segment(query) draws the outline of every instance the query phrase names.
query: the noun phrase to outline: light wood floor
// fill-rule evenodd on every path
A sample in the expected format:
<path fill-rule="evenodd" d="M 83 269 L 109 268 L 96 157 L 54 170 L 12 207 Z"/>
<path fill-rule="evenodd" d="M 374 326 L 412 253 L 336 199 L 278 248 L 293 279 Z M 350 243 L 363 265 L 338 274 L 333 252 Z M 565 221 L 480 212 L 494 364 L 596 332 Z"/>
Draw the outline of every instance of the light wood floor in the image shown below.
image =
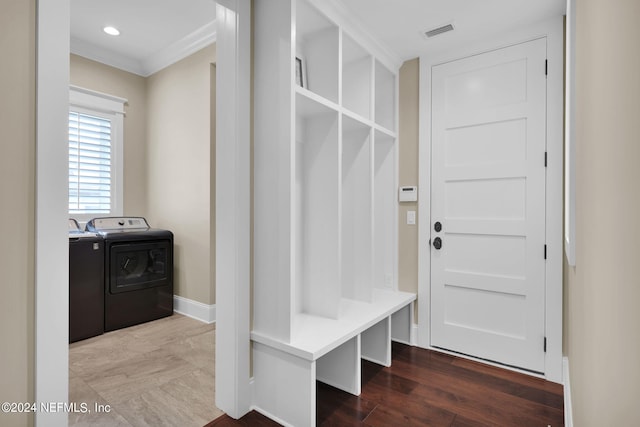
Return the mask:
<path fill-rule="evenodd" d="M 69 413 L 69 426 L 103 426 L 107 427 L 168 426 L 201 427 L 223 413 L 214 406 L 214 375 L 215 325 L 208 325 L 181 315 L 175 314 L 170 317 L 120 330 L 71 344 L 69 351 L 69 403 L 85 403 L 92 413 Z M 95 404 L 110 405 L 111 412 L 99 413 L 94 411 Z"/>

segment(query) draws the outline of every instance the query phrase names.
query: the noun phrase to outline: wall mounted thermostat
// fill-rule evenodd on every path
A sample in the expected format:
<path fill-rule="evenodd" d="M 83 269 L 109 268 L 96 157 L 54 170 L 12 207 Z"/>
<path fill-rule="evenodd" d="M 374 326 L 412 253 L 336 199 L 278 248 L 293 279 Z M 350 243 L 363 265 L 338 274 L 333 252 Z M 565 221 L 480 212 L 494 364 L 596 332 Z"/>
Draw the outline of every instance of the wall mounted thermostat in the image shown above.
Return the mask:
<path fill-rule="evenodd" d="M 403 186 L 399 188 L 399 202 L 416 202 L 418 193 L 417 192 L 417 186 Z"/>

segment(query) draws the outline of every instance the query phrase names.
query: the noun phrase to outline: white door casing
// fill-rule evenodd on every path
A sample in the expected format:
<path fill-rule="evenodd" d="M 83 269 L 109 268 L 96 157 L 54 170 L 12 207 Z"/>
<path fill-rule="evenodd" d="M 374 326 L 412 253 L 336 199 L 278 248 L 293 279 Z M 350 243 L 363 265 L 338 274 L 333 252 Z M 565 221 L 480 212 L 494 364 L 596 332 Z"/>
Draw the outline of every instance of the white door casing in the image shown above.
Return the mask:
<path fill-rule="evenodd" d="M 546 37 L 536 40 L 436 66 L 432 72 L 432 140 L 431 251 L 432 334 L 430 345 L 538 372 L 544 372 L 545 169 Z M 437 221 L 443 225 L 439 233 L 433 228 Z M 435 238 L 443 242 L 438 251 Z"/>
<path fill-rule="evenodd" d="M 216 92 L 216 247 L 226 249 L 216 251 L 216 361 L 216 406 L 235 419 L 240 418 L 251 409 L 250 370 L 250 280 L 251 255 L 250 234 L 251 179 L 250 166 L 250 130 L 251 6 L 250 0 L 218 0 L 216 9 L 217 43 Z"/>
<path fill-rule="evenodd" d="M 424 348 L 431 348 L 431 290 L 430 286 L 431 268 L 431 250 L 428 242 L 431 236 L 432 225 L 430 200 L 431 184 L 431 76 L 433 67 L 455 60 L 541 38 L 547 38 L 547 51 L 548 69 L 547 80 L 546 131 L 547 151 L 545 235 L 547 254 L 545 274 L 545 332 L 547 347 L 543 377 L 558 383 L 562 382 L 562 268 L 563 256 L 562 219 L 563 187 L 563 93 L 564 89 L 563 46 L 563 16 L 556 16 L 539 22 L 517 27 L 510 31 L 481 39 L 445 51 L 423 54 L 420 59 L 419 180 L 419 191 L 418 228 L 419 236 L 418 257 L 419 261 L 418 278 L 418 326 L 417 331 L 418 345 Z"/>

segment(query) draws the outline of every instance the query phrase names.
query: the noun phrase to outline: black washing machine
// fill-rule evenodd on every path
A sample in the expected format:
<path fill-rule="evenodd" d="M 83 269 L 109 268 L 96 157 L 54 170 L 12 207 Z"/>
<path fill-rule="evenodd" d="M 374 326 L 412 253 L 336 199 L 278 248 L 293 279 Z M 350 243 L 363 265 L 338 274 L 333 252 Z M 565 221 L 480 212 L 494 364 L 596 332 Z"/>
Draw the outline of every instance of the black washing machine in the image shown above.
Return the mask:
<path fill-rule="evenodd" d="M 69 339 L 70 343 L 102 334 L 104 330 L 104 243 L 102 238 L 95 233 L 84 232 L 74 219 L 69 219 Z"/>
<path fill-rule="evenodd" d="M 106 332 L 173 315 L 173 235 L 171 231 L 151 228 L 143 217 L 107 217 L 93 219 L 87 223 L 86 230 L 100 235 L 104 240 L 104 326 Z"/>

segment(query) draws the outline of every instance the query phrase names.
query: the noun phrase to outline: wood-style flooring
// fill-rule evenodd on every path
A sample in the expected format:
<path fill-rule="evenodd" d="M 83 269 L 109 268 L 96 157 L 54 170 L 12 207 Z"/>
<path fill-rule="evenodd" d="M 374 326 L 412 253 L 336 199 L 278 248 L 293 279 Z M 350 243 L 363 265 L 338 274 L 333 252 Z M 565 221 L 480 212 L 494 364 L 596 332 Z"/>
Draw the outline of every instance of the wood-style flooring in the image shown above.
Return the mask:
<path fill-rule="evenodd" d="M 215 405 L 214 391 L 215 376 L 214 369 L 215 327 L 175 313 L 173 316 L 115 331 L 71 344 L 69 350 L 69 403 L 86 404 L 90 412 L 69 412 L 69 426 L 140 427 L 146 426 L 159 427 L 200 427 L 223 413 Z M 110 411 L 95 411 L 95 404 Z"/>
<path fill-rule="evenodd" d="M 362 392 L 360 396 L 354 396 L 321 383 L 317 383 L 317 426 L 435 426 L 466 427 L 479 426 L 558 427 L 564 425 L 563 390 L 561 385 L 526 375 L 478 363 L 450 355 L 394 343 L 392 367 L 384 368 L 366 361 L 362 361 Z M 224 415 L 210 423 L 205 427 L 248 426 L 275 426 L 280 425 L 253 411 L 238 421 Z"/>

